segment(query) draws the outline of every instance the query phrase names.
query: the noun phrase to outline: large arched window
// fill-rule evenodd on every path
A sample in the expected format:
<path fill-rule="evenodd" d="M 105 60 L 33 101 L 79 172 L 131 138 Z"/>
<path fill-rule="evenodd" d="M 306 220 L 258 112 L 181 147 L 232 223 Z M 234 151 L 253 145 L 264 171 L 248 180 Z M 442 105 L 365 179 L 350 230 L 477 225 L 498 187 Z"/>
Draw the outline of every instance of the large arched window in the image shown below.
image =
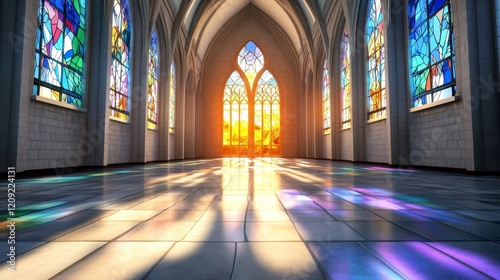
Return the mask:
<path fill-rule="evenodd" d="M 111 55 L 110 91 L 110 115 L 116 118 L 128 121 L 129 117 L 129 96 L 130 64 L 130 56 L 131 38 L 132 34 L 131 29 L 131 21 L 128 0 L 114 0 L 112 22 Z"/>
<path fill-rule="evenodd" d="M 169 95 L 169 131 L 170 133 L 174 133 L 175 129 L 175 112 L 176 88 L 175 69 L 175 65 L 172 61 L 170 68 Z"/>
<path fill-rule="evenodd" d="M 148 80 L 148 112 L 147 116 L 148 120 L 148 128 L 154 129 L 157 127 L 158 117 L 158 105 L 157 107 L 158 99 L 158 72 L 159 66 L 158 64 L 159 58 L 158 41 L 157 36 L 156 29 L 152 29 L 151 40 L 149 50 Z"/>
<path fill-rule="evenodd" d="M 323 130 L 324 134 L 330 134 L 331 130 L 331 122 L 330 99 L 330 81 L 328 64 L 326 59 L 325 59 L 323 64 L 322 75 L 322 92 L 323 114 Z"/>
<path fill-rule="evenodd" d="M 255 121 L 254 123 L 255 155 L 279 155 L 280 125 L 280 98 L 277 83 L 272 74 L 266 69 L 262 74 L 260 78 L 255 91 L 254 105 L 255 111 L 254 109 Z"/>
<path fill-rule="evenodd" d="M 280 154 L 280 97 L 279 90 L 276 80 L 266 66 L 263 53 L 253 41 L 249 41 L 241 50 L 237 59 L 237 66 L 228 79 L 224 90 L 223 107 L 223 155 L 249 156 L 275 156 Z"/>
<path fill-rule="evenodd" d="M 341 42 L 341 73 L 340 77 L 341 89 L 341 120 L 343 129 L 351 127 L 351 86 L 350 82 L 351 80 L 350 55 L 350 51 L 349 36 L 347 26 L 345 26 L 343 32 Z"/>
<path fill-rule="evenodd" d="M 85 0 L 77 1 L 59 1 L 39 0 L 38 13 L 38 24 L 35 57 L 34 80 L 34 95 L 40 96 L 76 106 L 82 107 L 82 103 L 84 91 L 85 45 L 86 23 L 86 17 L 87 9 Z"/>
<path fill-rule="evenodd" d="M 227 80 L 224 92 L 223 109 L 223 125 L 224 155 L 248 155 L 249 138 L 249 113 L 249 102 L 245 83 L 242 78 L 239 72 L 235 70 Z"/>
<path fill-rule="evenodd" d="M 368 110 L 368 119 L 374 119 L 386 116 L 385 69 L 385 42 L 383 30 L 384 28 L 384 18 L 381 0 L 370 0 L 368 8 L 368 15 L 366 29 L 366 36 L 368 61 L 367 65 L 368 75 L 367 80 L 368 94 L 367 98 Z"/>
<path fill-rule="evenodd" d="M 455 65 L 454 44 L 452 28 L 451 4 L 449 0 L 432 1 L 424 0 L 410 0 L 408 6 L 409 27 L 410 77 L 410 82 L 413 105 L 415 107 L 438 101 L 455 95 L 455 86 L 456 82 L 455 71 Z"/>

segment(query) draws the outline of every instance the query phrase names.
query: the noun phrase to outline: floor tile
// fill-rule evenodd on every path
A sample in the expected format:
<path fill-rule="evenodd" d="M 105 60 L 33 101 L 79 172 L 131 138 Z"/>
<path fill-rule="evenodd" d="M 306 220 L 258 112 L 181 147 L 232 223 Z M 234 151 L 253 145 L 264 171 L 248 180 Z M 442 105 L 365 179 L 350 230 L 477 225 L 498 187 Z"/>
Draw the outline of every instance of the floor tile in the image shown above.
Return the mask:
<path fill-rule="evenodd" d="M 365 210 L 329 210 L 328 212 L 338 220 L 341 221 L 383 221 L 383 218 L 369 211 Z"/>
<path fill-rule="evenodd" d="M 333 217 L 323 210 L 289 210 L 287 212 L 290 217 L 291 221 L 332 221 L 336 220 Z"/>
<path fill-rule="evenodd" d="M 394 222 L 394 223 L 427 239 L 433 241 L 459 241 L 472 240 L 476 241 L 479 240 L 483 240 L 482 238 L 454 228 L 439 222 L 404 222 Z"/>
<path fill-rule="evenodd" d="M 383 218 L 388 221 L 392 222 L 393 221 L 431 221 L 430 219 L 407 210 L 372 210 L 372 212 Z"/>
<path fill-rule="evenodd" d="M 405 279 L 385 263 L 364 248 L 359 243 L 353 242 L 310 242 L 308 244 L 313 254 L 320 264 L 323 269 L 330 279 Z"/>
<path fill-rule="evenodd" d="M 495 210 L 491 211 L 485 210 L 468 210 L 456 211 L 459 213 L 468 216 L 466 217 L 471 217 L 476 219 L 488 221 L 495 221 L 499 222 L 500 220 L 500 210 Z"/>
<path fill-rule="evenodd" d="M 246 222 L 246 234 L 248 238 L 248 241 L 301 241 L 300 237 L 292 222 Z"/>
<path fill-rule="evenodd" d="M 362 210 L 364 209 L 360 207 L 339 197 L 332 195 L 328 196 L 325 195 L 321 196 L 310 196 L 316 204 L 317 204 L 323 208 L 329 210 Z"/>
<path fill-rule="evenodd" d="M 147 220 L 160 213 L 160 211 L 158 210 L 121 210 L 113 214 L 102 219 L 101 221 L 143 221 Z"/>
<path fill-rule="evenodd" d="M 488 240 L 496 241 L 500 241 L 500 224 L 484 221 L 461 221 L 457 222 L 444 222 L 449 226 Z"/>
<path fill-rule="evenodd" d="M 88 257 L 65 270 L 57 275 L 54 279 L 120 279 L 140 279 L 145 276 L 170 248 L 174 244 L 169 242 L 111 242 Z"/>
<path fill-rule="evenodd" d="M 245 221 L 246 211 L 244 210 L 206 210 L 200 219 L 200 221 L 204 222 L 217 221 Z"/>
<path fill-rule="evenodd" d="M 56 275 L 58 279 L 84 278 L 89 279 L 132 278 L 147 279 L 230 279 L 291 279 L 379 279 L 418 278 L 442 279 L 494 277 L 498 276 L 500 236 L 500 176 L 472 176 L 458 172 L 400 169 L 391 167 L 324 160 L 268 158 L 222 158 L 108 167 L 79 171 L 59 177 L 37 177 L 18 181 L 19 215 L 16 238 L 19 265 L 29 268 L 29 273 L 40 270 L 43 279 Z M 0 239 L 7 234 L 5 222 L 0 222 Z M 0 244 L 0 254 L 7 249 L 5 242 Z M 33 279 L 32 274 L 23 279 Z"/>
<path fill-rule="evenodd" d="M 95 222 L 86 226 L 64 235 L 56 240 L 59 241 L 108 241 L 113 239 L 117 237 L 125 232 L 129 230 L 138 224 L 138 222 L 102 222 L 98 221 L 100 222 Z"/>
<path fill-rule="evenodd" d="M 17 242 L 14 244 L 8 244 L 8 242 L 3 241 L 1 242 L 0 243 L 0 252 L 4 253 L 5 251 L 5 254 L 0 255 L 0 262 L 2 263 L 10 258 L 9 254 L 11 253 L 10 248 L 12 246 L 14 246 L 16 255 L 20 255 L 24 253 L 40 246 L 46 244 L 46 242 Z"/>
<path fill-rule="evenodd" d="M 236 242 L 245 241 L 244 234 L 244 222 L 200 222 L 202 221 L 196 223 L 196 224 L 183 240 L 186 241 L 208 241 L 231 242 Z"/>
<path fill-rule="evenodd" d="M 147 277 L 146 279 L 168 279 L 199 280 L 226 279 L 230 279 L 235 256 L 236 247 L 236 243 L 220 243 L 192 242 L 177 242 L 168 253 Z"/>
<path fill-rule="evenodd" d="M 58 273 L 105 244 L 104 242 L 51 242 L 24 254 L 17 256 L 15 278 L 18 279 L 48 279 L 54 276 Z M 8 269 L 8 264 L 4 261 L 0 267 L 0 279 L 12 279 L 13 274 Z"/>
<path fill-rule="evenodd" d="M 283 221 L 290 221 L 289 217 L 285 211 L 273 210 L 252 210 L 247 212 L 247 216 L 246 220 L 249 221 L 278 221 L 276 222 Z"/>
<path fill-rule="evenodd" d="M 76 223 L 73 221 L 57 221 L 53 222 L 39 225 L 38 226 L 17 232 L 16 237 L 18 240 L 34 242 L 35 241 L 51 241 L 73 231 L 77 230 L 79 228 L 84 227 L 90 223 Z"/>
<path fill-rule="evenodd" d="M 500 244 L 489 242 L 427 242 L 426 244 L 454 258 L 459 261 L 484 273 L 494 278 L 500 276 Z"/>
<path fill-rule="evenodd" d="M 294 222 L 298 230 L 304 241 L 351 241 L 366 240 L 362 236 L 343 222 L 337 221 L 331 222 Z"/>
<path fill-rule="evenodd" d="M 139 225 L 122 236 L 117 240 L 122 241 L 179 241 L 183 239 L 193 227 L 195 224 L 195 222 L 170 222 L 156 221 L 150 220 L 152 221 L 145 222 Z"/>
<path fill-rule="evenodd" d="M 276 198 L 275 199 L 274 195 L 269 198 L 270 197 L 258 197 L 258 199 L 256 199 L 249 201 L 248 210 L 284 210 L 284 208 L 280 201 Z"/>
<path fill-rule="evenodd" d="M 206 211 L 198 210 L 180 210 L 168 209 L 152 218 L 151 221 L 170 221 L 195 222 L 201 219 L 201 218 L 205 212 Z"/>
<path fill-rule="evenodd" d="M 375 243 L 365 243 L 366 247 L 377 256 L 382 259 L 406 278 L 411 279 L 489 279 L 485 275 L 473 269 L 466 264 L 460 262 L 424 243 L 420 242 L 379 242 Z"/>
<path fill-rule="evenodd" d="M 149 200 L 151 201 L 146 201 L 136 205 L 130 208 L 130 210 L 164 210 L 174 205 L 175 205 L 176 201 L 163 201 L 153 200 L 155 201 Z"/>
<path fill-rule="evenodd" d="M 235 265 L 232 279 L 236 280 L 255 279 L 277 280 L 288 279 L 323 279 L 322 275 L 315 262 L 306 247 L 302 242 L 251 242 L 247 243 L 237 243 L 237 252 Z"/>
<path fill-rule="evenodd" d="M 392 223 L 385 221 L 378 221 L 366 222 L 360 221 L 358 222 L 346 222 L 347 225 L 353 229 L 367 240 L 372 241 L 419 241 L 426 240 L 425 238 Z"/>

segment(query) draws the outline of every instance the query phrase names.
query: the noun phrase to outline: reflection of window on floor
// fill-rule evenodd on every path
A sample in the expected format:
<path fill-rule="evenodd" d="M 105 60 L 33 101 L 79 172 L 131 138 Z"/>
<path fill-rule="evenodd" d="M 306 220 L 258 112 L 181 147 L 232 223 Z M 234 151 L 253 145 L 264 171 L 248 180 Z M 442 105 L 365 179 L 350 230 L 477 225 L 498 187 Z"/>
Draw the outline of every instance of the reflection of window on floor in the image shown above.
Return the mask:
<path fill-rule="evenodd" d="M 280 99 L 278 86 L 276 80 L 269 70 L 267 70 L 263 54 L 253 41 L 249 41 L 240 52 L 237 60 L 239 68 L 234 71 L 227 81 L 224 92 L 223 133 L 223 155 L 260 156 L 277 156 L 280 152 L 279 146 L 280 142 Z"/>

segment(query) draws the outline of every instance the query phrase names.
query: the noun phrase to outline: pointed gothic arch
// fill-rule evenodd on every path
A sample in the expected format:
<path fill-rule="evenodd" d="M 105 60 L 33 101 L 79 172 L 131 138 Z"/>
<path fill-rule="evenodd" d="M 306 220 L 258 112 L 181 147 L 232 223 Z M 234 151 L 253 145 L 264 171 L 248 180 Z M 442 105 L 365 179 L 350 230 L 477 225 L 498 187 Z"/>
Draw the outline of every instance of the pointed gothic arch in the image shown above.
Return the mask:
<path fill-rule="evenodd" d="M 223 154 L 231 156 L 278 156 L 280 152 L 280 99 L 279 88 L 273 74 L 267 69 L 265 57 L 261 50 L 253 40 L 249 40 L 240 51 L 237 58 L 237 65 L 227 81 L 224 89 L 223 108 Z"/>

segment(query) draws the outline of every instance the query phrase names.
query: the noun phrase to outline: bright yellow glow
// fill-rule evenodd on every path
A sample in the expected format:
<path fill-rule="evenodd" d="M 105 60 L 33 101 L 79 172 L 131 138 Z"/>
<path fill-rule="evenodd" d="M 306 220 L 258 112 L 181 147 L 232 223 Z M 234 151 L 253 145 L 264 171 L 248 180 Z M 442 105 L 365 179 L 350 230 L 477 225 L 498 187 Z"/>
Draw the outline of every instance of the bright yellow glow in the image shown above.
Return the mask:
<path fill-rule="evenodd" d="M 250 40 L 240 53 L 238 61 L 241 72 L 236 69 L 228 79 L 224 90 L 223 113 L 223 155 L 242 156 L 280 156 L 280 96 L 278 86 L 274 76 L 265 68 L 264 59 L 260 49 Z M 252 88 L 255 78 L 259 78 L 256 86 Z"/>

